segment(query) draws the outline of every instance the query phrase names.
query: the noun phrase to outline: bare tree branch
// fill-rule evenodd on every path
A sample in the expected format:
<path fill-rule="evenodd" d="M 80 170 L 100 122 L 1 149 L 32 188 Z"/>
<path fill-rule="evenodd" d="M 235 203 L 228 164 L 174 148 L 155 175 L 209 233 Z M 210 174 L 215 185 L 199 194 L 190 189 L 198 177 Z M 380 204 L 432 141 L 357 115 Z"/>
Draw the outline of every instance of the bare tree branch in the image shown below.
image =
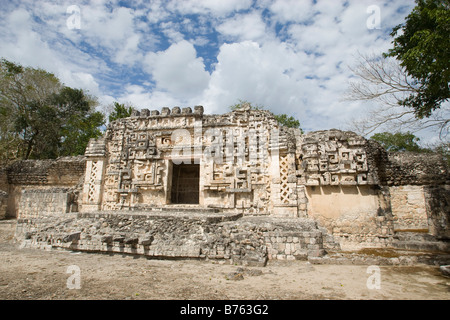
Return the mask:
<path fill-rule="evenodd" d="M 355 66 L 349 68 L 354 74 L 356 79 L 349 82 L 348 91 L 344 94 L 343 101 L 373 101 L 378 103 L 379 107 L 369 110 L 363 118 L 353 119 L 350 125 L 353 130 L 363 135 L 368 135 L 379 129 L 383 128 L 393 132 L 407 130 L 411 132 L 415 132 L 429 128 L 437 129 L 441 139 L 445 137 L 449 134 L 450 114 L 450 108 L 449 103 L 444 103 L 440 109 L 435 110 L 429 118 L 420 119 L 416 117 L 414 110 L 400 105 L 400 102 L 412 94 L 417 93 L 420 88 L 415 81 L 411 79 L 396 59 L 390 58 L 385 58 L 375 55 L 366 55 L 358 54 Z"/>

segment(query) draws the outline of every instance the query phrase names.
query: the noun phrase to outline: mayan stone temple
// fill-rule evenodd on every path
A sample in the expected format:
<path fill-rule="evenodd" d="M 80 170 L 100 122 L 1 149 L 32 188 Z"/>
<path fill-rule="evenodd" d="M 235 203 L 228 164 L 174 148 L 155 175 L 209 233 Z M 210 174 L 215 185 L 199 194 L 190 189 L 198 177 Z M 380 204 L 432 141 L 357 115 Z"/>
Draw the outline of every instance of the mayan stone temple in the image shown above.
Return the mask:
<path fill-rule="evenodd" d="M 90 141 L 84 156 L 41 161 L 20 161 L 1 171 L 0 192 L 1 215 L 17 218 L 16 239 L 25 247 L 50 249 L 58 248 L 76 251 L 126 253 L 156 258 L 190 258 L 227 260 L 233 263 L 262 266 L 270 259 L 289 260 L 319 258 L 332 251 L 368 248 L 413 248 L 426 239 L 426 243 L 440 250 L 448 250 L 449 229 L 450 177 L 446 163 L 436 154 L 388 153 L 377 143 L 352 133 L 333 129 L 302 134 L 300 130 L 281 126 L 269 111 L 252 109 L 248 104 L 242 108 L 222 115 L 206 115 L 202 106 L 134 111 L 131 117 L 111 122 L 102 138 Z M 419 233 L 421 240 L 414 239 Z"/>

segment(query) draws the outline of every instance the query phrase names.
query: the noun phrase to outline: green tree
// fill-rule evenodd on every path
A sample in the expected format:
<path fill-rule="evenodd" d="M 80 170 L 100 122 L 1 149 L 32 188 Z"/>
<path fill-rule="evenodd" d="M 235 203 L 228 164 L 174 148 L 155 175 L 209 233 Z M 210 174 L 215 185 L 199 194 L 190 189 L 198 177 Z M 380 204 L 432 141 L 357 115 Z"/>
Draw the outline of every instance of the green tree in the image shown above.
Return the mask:
<path fill-rule="evenodd" d="M 408 75 L 413 79 L 416 90 L 399 103 L 404 106 L 411 107 L 418 118 L 428 117 L 446 101 L 450 98 L 450 64 L 450 4 L 448 0 L 416 0 L 416 5 L 412 11 L 406 18 L 405 22 L 393 28 L 391 35 L 393 39 L 393 46 L 384 57 L 395 57 L 405 69 Z"/>
<path fill-rule="evenodd" d="M 266 109 L 264 107 L 259 105 L 255 105 L 245 100 L 238 99 L 239 102 L 229 107 L 231 111 L 242 109 L 258 110 L 262 110 Z"/>
<path fill-rule="evenodd" d="M 95 109 L 98 103 L 95 98 L 87 95 L 80 89 L 75 89 L 68 87 L 64 87 L 59 94 L 55 95 L 51 98 L 52 105 L 54 105 L 59 112 L 59 138 L 60 142 L 58 152 L 58 156 L 70 156 L 79 155 L 84 153 L 88 143 L 91 138 L 97 138 L 102 135 L 101 126 L 105 125 L 105 118 L 103 114 Z"/>
<path fill-rule="evenodd" d="M 281 114 L 279 115 L 274 115 L 278 122 L 284 126 L 291 128 L 297 128 L 301 130 L 300 125 L 300 121 L 296 119 L 292 116 L 289 116 L 285 114 Z M 303 129 L 302 132 L 303 134 Z"/>
<path fill-rule="evenodd" d="M 109 118 L 109 122 L 122 118 L 125 118 L 131 116 L 133 109 L 131 106 L 125 106 L 125 104 L 121 104 L 117 102 L 114 102 L 114 108 L 112 112 L 110 113 Z"/>
<path fill-rule="evenodd" d="M 7 159 L 28 159 L 37 144 L 40 149 L 39 142 L 46 143 L 50 145 L 55 142 L 54 140 L 55 136 L 51 125 L 55 113 L 47 104 L 48 97 L 58 92 L 62 86 L 58 79 L 52 74 L 40 69 L 27 68 L 9 61 L 2 59 L 0 63 L 0 113 L 2 117 L 2 143 L 6 143 L 11 142 L 11 147 L 3 144 L 3 148 L 5 152 L 2 156 Z M 40 137 L 49 139 L 40 141 Z"/>
<path fill-rule="evenodd" d="M 18 159 L 36 159 L 55 158 L 59 156 L 82 154 L 90 137 L 99 137 L 100 132 L 99 127 L 104 123 L 103 114 L 94 111 L 96 104 L 95 99 L 84 94 L 81 89 L 73 89 L 62 85 L 58 78 L 44 70 L 27 67 L 2 59 L 0 63 L 0 118 L 1 122 L 0 131 L 0 149 L 3 162 Z"/>
<path fill-rule="evenodd" d="M 426 150 L 421 148 L 417 143 L 421 140 L 413 134 L 409 132 L 403 133 L 399 132 L 395 133 L 383 132 L 381 133 L 377 133 L 372 136 L 371 135 L 371 139 L 376 141 L 380 143 L 387 151 L 406 151 L 421 152 Z"/>

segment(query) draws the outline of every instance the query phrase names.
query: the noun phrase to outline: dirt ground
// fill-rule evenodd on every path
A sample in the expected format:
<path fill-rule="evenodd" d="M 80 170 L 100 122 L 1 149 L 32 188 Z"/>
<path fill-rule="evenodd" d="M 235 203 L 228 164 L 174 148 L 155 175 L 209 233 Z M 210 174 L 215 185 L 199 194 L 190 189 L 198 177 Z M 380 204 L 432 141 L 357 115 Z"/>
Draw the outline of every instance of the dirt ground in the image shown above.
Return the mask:
<path fill-rule="evenodd" d="M 86 253 L 52 250 L 22 249 L 12 241 L 15 227 L 15 220 L 0 221 L 0 299 L 45 300 L 127 299 L 170 300 L 207 300 L 211 299 L 228 300 L 245 300 L 330 299 L 334 300 L 373 299 L 380 300 L 389 299 L 408 300 L 415 299 L 450 300 L 450 278 L 443 277 L 437 267 L 424 265 L 410 266 L 379 266 L 379 282 L 372 281 L 375 274 L 368 270 L 368 266 L 354 265 L 311 265 L 305 261 L 277 262 L 269 261 L 266 267 L 244 267 L 209 261 L 185 260 L 157 260 L 140 257 Z M 232 279 L 235 272 L 241 272 L 240 280 Z"/>

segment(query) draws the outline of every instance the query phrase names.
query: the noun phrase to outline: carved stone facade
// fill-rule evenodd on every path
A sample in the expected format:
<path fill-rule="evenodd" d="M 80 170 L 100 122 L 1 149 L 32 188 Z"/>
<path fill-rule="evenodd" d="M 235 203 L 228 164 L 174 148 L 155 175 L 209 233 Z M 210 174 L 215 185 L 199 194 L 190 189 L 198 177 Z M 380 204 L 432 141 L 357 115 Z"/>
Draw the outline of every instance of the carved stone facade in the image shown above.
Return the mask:
<path fill-rule="evenodd" d="M 57 246 L 68 233 L 77 233 L 76 242 L 64 245 L 82 250 L 123 250 L 122 238 L 138 240 L 137 244 L 131 242 L 130 253 L 135 247 L 147 255 L 187 256 L 182 252 L 175 254 L 171 249 L 195 243 L 196 257 L 252 257 L 245 243 L 245 236 L 252 238 L 252 248 L 259 252 L 258 261 L 265 257 L 281 259 L 322 255 L 326 249 L 338 248 L 351 250 L 366 247 L 388 247 L 393 245 L 396 232 L 421 229 L 440 239 L 449 239 L 450 208 L 449 204 L 450 178 L 448 168 L 438 155 L 389 154 L 379 144 L 351 132 L 332 129 L 302 134 L 300 130 L 281 126 L 268 110 L 252 110 L 249 106 L 221 115 L 205 115 L 200 105 L 192 109 L 175 107 L 171 109 L 134 111 L 133 116 L 111 122 L 102 138 L 90 141 L 83 158 L 18 162 L 0 173 L 0 208 L 19 218 L 24 236 L 30 236 L 27 240 L 40 239 Z M 119 219 L 133 215 L 128 229 L 97 225 L 96 219 Z M 180 231 L 180 237 L 166 238 L 153 221 L 162 221 L 163 216 L 169 216 L 167 223 Z M 204 223 L 189 237 L 183 230 L 191 228 L 191 223 L 218 218 L 222 223 Z M 220 218 L 222 214 L 237 220 L 228 228 Z M 69 214 L 75 222 L 63 227 L 62 221 Z M 158 240 L 150 247 L 146 244 L 151 236 Z M 38 224 L 47 234 L 35 234 Z M 118 238 L 118 242 L 107 243 L 102 240 Z M 240 229 L 239 242 L 232 234 Z M 225 232 L 221 241 L 215 231 Z M 75 230 L 85 222 L 82 233 Z"/>
<path fill-rule="evenodd" d="M 375 185 L 379 182 L 376 175 L 368 166 L 365 139 L 353 133 L 334 130 L 301 135 L 300 130 L 281 127 L 270 112 L 246 108 L 221 115 L 203 115 L 203 108 L 197 105 L 192 113 L 191 108 L 164 108 L 161 112 L 144 110 L 137 112 L 131 117 L 113 122 L 102 139 L 91 141 L 86 151 L 86 171 L 82 201 L 82 211 L 137 209 L 178 203 L 195 204 L 205 207 L 239 211 L 245 214 L 287 216 L 294 217 L 307 215 L 306 186 L 362 186 Z M 180 202 L 177 196 L 188 189 L 189 193 Z M 188 177 L 190 170 L 192 177 Z"/>
<path fill-rule="evenodd" d="M 121 119 L 110 124 L 104 138 L 90 143 L 86 152 L 87 164 L 83 192 L 82 211 L 132 209 L 136 210 L 172 204 L 197 204 L 203 207 L 239 210 L 245 214 L 268 215 L 275 207 L 284 207 L 288 208 L 297 206 L 295 172 L 295 149 L 287 150 L 287 133 L 279 130 L 278 123 L 268 111 L 241 110 L 218 116 L 203 115 L 203 107 L 197 106 L 192 113 L 191 108 L 165 108 L 160 112 L 143 110 L 129 118 Z M 289 215 L 296 216 L 296 210 L 292 210 Z"/>

